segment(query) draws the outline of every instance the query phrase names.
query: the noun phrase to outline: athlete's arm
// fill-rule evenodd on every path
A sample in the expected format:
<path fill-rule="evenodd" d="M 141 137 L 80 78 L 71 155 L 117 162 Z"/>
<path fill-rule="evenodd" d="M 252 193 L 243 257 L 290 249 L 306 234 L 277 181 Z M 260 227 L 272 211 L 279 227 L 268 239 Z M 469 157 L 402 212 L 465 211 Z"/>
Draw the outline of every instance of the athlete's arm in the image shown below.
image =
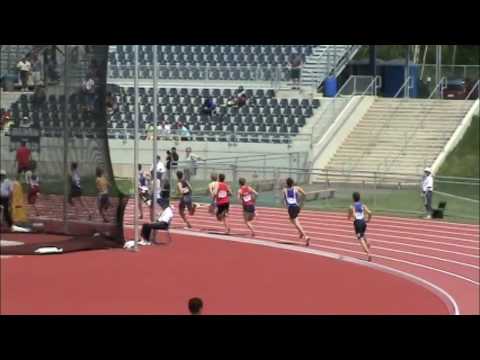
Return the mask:
<path fill-rule="evenodd" d="M 216 182 L 214 185 L 212 195 L 213 199 L 214 198 L 217 196 L 218 190 L 218 184 L 220 183 Z"/>
<path fill-rule="evenodd" d="M 241 202 L 241 192 L 240 188 L 237 192 L 237 201 L 240 202 Z"/>
<path fill-rule="evenodd" d="M 288 207 L 287 201 L 286 198 L 286 189 L 283 189 L 282 192 L 283 198 L 283 202 L 282 202 L 284 206 L 284 207 Z"/>
<path fill-rule="evenodd" d="M 366 222 L 370 222 L 370 221 L 372 217 L 372 213 L 365 204 L 364 206 L 364 211 L 365 211 L 367 215 L 367 219 Z"/>
<path fill-rule="evenodd" d="M 258 194 L 255 189 L 254 189 L 251 187 L 249 187 L 251 192 L 256 196 L 258 196 Z"/>
<path fill-rule="evenodd" d="M 353 216 L 353 209 L 351 206 L 348 210 L 348 220 L 351 220 Z"/>
<path fill-rule="evenodd" d="M 177 188 L 181 195 L 182 193 L 183 195 L 183 187 L 181 182 L 178 182 L 177 187 Z"/>
<path fill-rule="evenodd" d="M 303 189 L 302 188 L 297 186 L 296 188 L 297 192 L 301 195 L 299 203 L 299 206 L 302 207 L 305 199 L 306 197 L 306 195 Z"/>

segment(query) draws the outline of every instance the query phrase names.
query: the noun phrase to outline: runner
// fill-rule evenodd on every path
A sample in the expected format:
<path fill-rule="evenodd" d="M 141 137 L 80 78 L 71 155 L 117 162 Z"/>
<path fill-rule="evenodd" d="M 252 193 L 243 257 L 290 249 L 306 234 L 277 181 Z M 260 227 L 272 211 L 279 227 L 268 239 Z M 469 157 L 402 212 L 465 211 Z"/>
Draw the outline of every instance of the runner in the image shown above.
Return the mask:
<path fill-rule="evenodd" d="M 357 238 L 360 242 L 364 250 L 367 255 L 369 262 L 372 259 L 369 252 L 370 245 L 366 238 L 365 234 L 367 227 L 367 223 L 371 221 L 372 214 L 366 205 L 362 204 L 360 200 L 360 194 L 357 192 L 353 192 L 353 199 L 354 203 L 349 209 L 348 216 L 348 220 L 354 219 L 354 225 L 355 233 Z M 365 220 L 365 212 L 367 215 L 367 220 Z"/>
<path fill-rule="evenodd" d="M 99 213 L 102 217 L 104 222 L 107 223 L 109 222 L 105 214 L 105 210 L 106 212 L 110 206 L 109 191 L 109 187 L 111 186 L 109 182 L 104 175 L 104 171 L 100 168 L 96 168 L 96 185 L 98 193 L 97 194 L 97 205 Z"/>
<path fill-rule="evenodd" d="M 191 229 L 192 227 L 186 216 L 185 212 L 185 208 L 187 208 L 190 216 L 194 215 L 197 204 L 193 204 L 192 193 L 192 188 L 189 182 L 185 178 L 184 180 L 184 175 L 182 171 L 177 171 L 177 177 L 178 181 L 177 188 L 180 194 L 179 209 L 180 214 L 183 220 L 187 225 L 186 229 Z"/>
<path fill-rule="evenodd" d="M 217 214 L 217 220 L 223 222 L 225 228 L 226 234 L 230 234 L 230 228 L 228 222 L 228 216 L 230 200 L 229 198 L 232 194 L 229 186 L 225 182 L 225 174 L 218 174 L 218 181 L 215 186 L 214 192 L 214 196 L 216 200 Z"/>
<path fill-rule="evenodd" d="M 304 238 L 306 243 L 307 248 L 310 244 L 310 238 L 306 234 L 303 229 L 298 218 L 301 209 L 301 205 L 305 196 L 305 192 L 301 187 L 295 186 L 293 179 L 289 178 L 286 180 L 287 188 L 283 188 L 284 203 L 288 210 L 290 221 L 296 228 L 300 234 L 300 239 Z M 302 198 L 299 202 L 299 194 L 300 194 Z"/>
<path fill-rule="evenodd" d="M 244 178 L 240 178 L 239 181 L 240 188 L 239 189 L 237 195 L 238 200 L 241 201 L 243 208 L 243 215 L 246 226 L 250 229 L 252 238 L 256 236 L 253 228 L 252 223 L 255 218 L 256 213 L 255 208 L 255 201 L 258 194 L 254 189 L 249 186 Z"/>
<path fill-rule="evenodd" d="M 71 185 L 69 197 L 69 202 L 72 207 L 74 207 L 76 214 L 78 219 L 78 211 L 73 200 L 77 199 L 81 206 L 85 209 L 88 214 L 88 219 L 92 221 L 92 215 L 83 201 L 82 197 L 81 178 L 78 169 L 78 163 L 72 161 L 71 166 L 70 183 Z"/>
<path fill-rule="evenodd" d="M 217 183 L 218 177 L 216 173 L 212 172 L 210 176 L 210 177 L 212 181 L 209 183 L 208 188 L 209 194 L 211 198 L 211 202 L 209 206 L 209 213 L 213 215 L 214 214 L 216 209 L 216 205 L 214 193 L 215 187 Z"/>
<path fill-rule="evenodd" d="M 138 175 L 137 179 L 138 183 L 137 182 L 139 198 L 138 204 L 138 208 L 140 215 L 139 214 L 139 219 L 143 219 L 143 203 L 144 203 L 148 206 L 150 206 L 150 196 L 149 191 L 148 180 L 144 173 L 142 169 L 142 165 L 138 163 Z"/>
<path fill-rule="evenodd" d="M 32 206 L 35 211 L 37 217 L 40 216 L 39 212 L 36 206 L 36 202 L 40 193 L 40 188 L 39 177 L 35 173 L 36 167 L 36 163 L 33 161 L 31 161 L 30 171 L 29 169 L 25 174 L 25 178 L 28 190 L 28 197 L 27 195 L 28 204 Z"/>

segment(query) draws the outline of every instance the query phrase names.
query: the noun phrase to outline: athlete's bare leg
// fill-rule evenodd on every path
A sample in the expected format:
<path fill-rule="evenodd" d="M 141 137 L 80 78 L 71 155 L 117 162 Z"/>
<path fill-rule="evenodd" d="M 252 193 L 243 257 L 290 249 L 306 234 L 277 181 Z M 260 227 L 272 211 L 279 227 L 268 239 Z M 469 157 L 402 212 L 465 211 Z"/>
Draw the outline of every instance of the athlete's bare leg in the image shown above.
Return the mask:
<path fill-rule="evenodd" d="M 141 197 L 139 195 L 138 202 L 138 208 L 140 215 L 139 214 L 139 219 L 143 219 L 143 208 L 142 201 L 143 201 Z"/>
<path fill-rule="evenodd" d="M 246 226 L 250 229 L 251 233 L 251 236 L 254 237 L 255 237 L 255 233 L 252 225 L 253 219 L 253 217 L 251 217 L 246 213 L 244 211 L 243 217 L 244 215 L 244 219 Z"/>
<path fill-rule="evenodd" d="M 228 215 L 226 214 L 224 214 L 223 218 L 223 222 L 226 230 L 226 234 L 229 234 L 230 232 L 230 227 L 228 221 Z"/>
<path fill-rule="evenodd" d="M 367 255 L 368 259 L 368 261 L 371 261 L 371 257 L 369 252 L 369 248 L 370 246 L 366 240 L 367 239 L 363 238 L 364 237 L 360 238 L 361 245 L 363 249 Z"/>
<path fill-rule="evenodd" d="M 304 238 L 306 242 L 306 246 L 309 246 L 310 242 L 310 238 L 308 237 L 304 231 L 302 226 L 301 226 L 300 222 L 297 217 L 296 219 L 290 219 L 290 220 L 294 225 L 298 231 L 300 235 L 300 238 Z"/>
<path fill-rule="evenodd" d="M 83 208 L 87 211 L 88 215 L 88 219 L 91 220 L 92 220 L 92 215 L 88 209 L 88 208 L 85 204 L 82 198 L 83 197 L 80 197 L 78 198 L 79 202 Z"/>
<path fill-rule="evenodd" d="M 182 219 L 190 230 L 192 227 L 186 216 L 185 211 L 186 210 L 182 209 L 180 210 L 179 211 L 180 215 Z"/>

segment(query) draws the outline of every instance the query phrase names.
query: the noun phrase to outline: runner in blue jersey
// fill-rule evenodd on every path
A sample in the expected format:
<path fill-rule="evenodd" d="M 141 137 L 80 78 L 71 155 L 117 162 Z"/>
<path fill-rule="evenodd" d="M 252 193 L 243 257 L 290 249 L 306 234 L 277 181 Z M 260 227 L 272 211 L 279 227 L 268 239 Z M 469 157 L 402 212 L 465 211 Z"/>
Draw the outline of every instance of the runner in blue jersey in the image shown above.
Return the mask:
<path fill-rule="evenodd" d="M 307 247 L 310 243 L 310 238 L 306 234 L 303 229 L 298 218 L 301 209 L 301 205 L 305 196 L 305 192 L 302 188 L 298 186 L 294 186 L 294 182 L 293 179 L 289 178 L 286 180 L 287 188 L 283 188 L 283 197 L 284 203 L 288 210 L 290 221 L 296 228 L 299 232 L 300 236 L 300 239 L 304 238 Z"/>
<path fill-rule="evenodd" d="M 354 203 L 349 209 L 348 220 L 354 219 L 354 225 L 355 233 L 357 238 L 360 242 L 368 258 L 368 261 L 371 261 L 371 256 L 369 252 L 370 245 L 366 238 L 365 234 L 367 227 L 367 223 L 372 219 L 372 214 L 368 207 L 360 201 L 360 195 L 357 191 L 353 195 L 353 199 Z M 365 219 L 365 215 L 367 215 L 367 219 Z"/>

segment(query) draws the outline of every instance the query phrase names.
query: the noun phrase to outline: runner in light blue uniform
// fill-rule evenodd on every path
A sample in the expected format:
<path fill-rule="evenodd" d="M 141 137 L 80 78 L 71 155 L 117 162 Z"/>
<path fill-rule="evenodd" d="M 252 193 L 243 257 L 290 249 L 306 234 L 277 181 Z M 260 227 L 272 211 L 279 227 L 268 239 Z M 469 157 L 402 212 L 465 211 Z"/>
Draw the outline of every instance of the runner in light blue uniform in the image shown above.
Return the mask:
<path fill-rule="evenodd" d="M 360 241 L 362 246 L 368 257 L 368 261 L 371 261 L 371 257 L 369 251 L 370 245 L 366 238 L 365 234 L 367 227 L 367 222 L 371 221 L 372 214 L 368 207 L 360 201 L 360 194 L 356 191 L 353 195 L 354 204 L 350 207 L 349 211 L 348 220 L 354 219 L 354 226 L 356 237 Z M 365 221 L 365 213 L 369 217 Z"/>
<path fill-rule="evenodd" d="M 309 246 L 310 242 L 310 238 L 306 234 L 303 229 L 299 221 L 298 216 L 301 210 L 300 205 L 301 203 L 300 198 L 300 194 L 303 198 L 305 196 L 305 192 L 301 187 L 295 186 L 293 179 L 289 178 L 286 180 L 287 188 L 283 189 L 284 203 L 288 210 L 290 221 L 296 228 L 300 234 L 300 239 L 304 238 L 306 242 L 306 246 Z"/>

